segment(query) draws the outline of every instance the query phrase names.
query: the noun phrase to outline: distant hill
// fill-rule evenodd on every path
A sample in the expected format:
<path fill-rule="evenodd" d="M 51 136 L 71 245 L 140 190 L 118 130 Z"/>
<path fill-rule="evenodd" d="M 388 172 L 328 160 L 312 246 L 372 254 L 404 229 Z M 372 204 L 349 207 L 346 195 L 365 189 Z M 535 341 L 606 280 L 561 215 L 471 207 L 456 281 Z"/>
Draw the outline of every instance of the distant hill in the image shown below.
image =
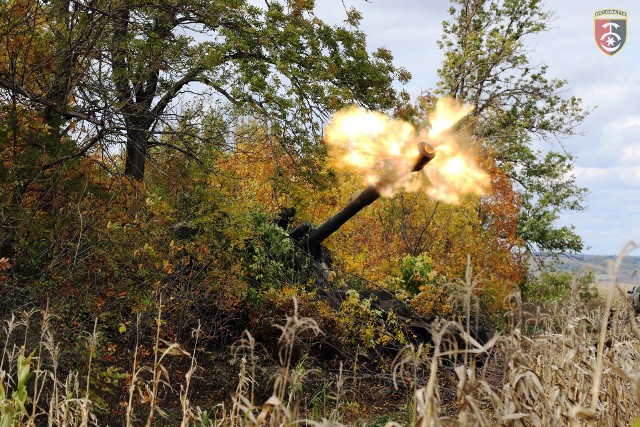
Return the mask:
<path fill-rule="evenodd" d="M 602 256 L 600 255 L 581 255 L 561 256 L 558 262 L 553 264 L 556 269 L 562 271 L 577 272 L 593 270 L 595 272 L 597 280 L 603 282 L 614 282 L 616 278 L 611 275 L 611 264 L 616 261 L 617 256 L 611 255 Z M 640 284 L 640 256 L 628 256 L 624 258 L 617 275 L 618 284 Z"/>

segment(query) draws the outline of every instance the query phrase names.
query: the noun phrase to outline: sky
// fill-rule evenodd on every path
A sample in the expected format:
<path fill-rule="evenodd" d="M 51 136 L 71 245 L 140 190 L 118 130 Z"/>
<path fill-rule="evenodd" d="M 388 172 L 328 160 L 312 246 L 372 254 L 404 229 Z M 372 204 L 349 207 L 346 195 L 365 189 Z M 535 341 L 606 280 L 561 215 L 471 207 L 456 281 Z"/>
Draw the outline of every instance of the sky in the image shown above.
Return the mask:
<path fill-rule="evenodd" d="M 587 211 L 561 214 L 558 225 L 574 225 L 577 233 L 583 237 L 586 246 L 582 253 L 602 255 L 617 254 L 628 241 L 640 242 L 640 2 L 617 0 L 606 1 L 584 0 L 564 0 L 546 3 L 543 9 L 553 12 L 555 16 L 548 31 L 525 39 L 525 43 L 531 50 L 531 62 L 548 64 L 548 76 L 568 80 L 566 96 L 577 96 L 583 100 L 584 105 L 593 109 L 580 128 L 581 134 L 564 141 L 564 148 L 575 156 L 574 174 L 578 185 L 588 188 Z M 434 89 L 443 56 L 436 43 L 441 37 L 442 20 L 448 19 L 449 2 L 444 0 L 316 0 L 316 15 L 329 23 L 341 23 L 345 14 L 345 8 L 356 7 L 363 15 L 360 29 L 366 33 L 369 50 L 384 46 L 393 52 L 396 65 L 404 67 L 413 74 L 412 81 L 404 87 L 414 98 L 424 90 Z M 627 12 L 627 37 L 624 47 L 612 56 L 604 54 L 596 45 L 594 33 L 594 12 L 603 9 L 619 9 Z M 639 249 L 631 255 L 640 255 Z"/>

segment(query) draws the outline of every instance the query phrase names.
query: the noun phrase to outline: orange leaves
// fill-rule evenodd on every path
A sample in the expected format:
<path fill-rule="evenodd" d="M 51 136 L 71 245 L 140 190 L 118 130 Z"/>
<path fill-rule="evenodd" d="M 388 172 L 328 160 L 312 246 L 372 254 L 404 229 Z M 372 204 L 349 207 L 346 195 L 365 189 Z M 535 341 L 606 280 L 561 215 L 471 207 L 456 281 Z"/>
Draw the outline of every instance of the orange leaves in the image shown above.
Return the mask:
<path fill-rule="evenodd" d="M 170 261 L 165 259 L 165 260 L 162 261 L 162 268 L 165 273 L 169 275 L 172 275 L 174 272 L 174 266 Z"/>
<path fill-rule="evenodd" d="M 40 2 L 33 0 L 11 0 L 0 3 L 0 26 L 3 30 L 0 37 L 0 64 L 7 64 L 0 67 L 5 76 L 12 76 L 14 80 L 38 92 L 46 87 L 47 76 L 50 72 L 51 55 L 49 51 L 52 45 L 46 40 L 53 35 L 46 30 L 47 24 Z"/>
<path fill-rule="evenodd" d="M 3 257 L 1 259 L 0 257 L 0 284 L 1 284 L 7 281 L 8 277 L 5 275 L 1 274 L 3 272 L 11 268 L 11 265 L 9 261 L 9 258 Z"/>
<path fill-rule="evenodd" d="M 493 192 L 482 200 L 483 220 L 486 226 L 508 246 L 513 246 L 517 244 L 517 223 L 521 205 L 521 201 L 519 196 L 514 190 L 511 182 L 504 172 L 493 165 L 490 173 L 491 177 Z"/>
<path fill-rule="evenodd" d="M 183 249 L 184 249 L 184 245 L 178 244 L 175 243 L 175 240 L 171 240 L 171 241 L 169 244 L 170 253 L 171 255 L 175 255 L 175 254 Z"/>
<path fill-rule="evenodd" d="M 523 260 L 519 257 L 516 227 L 520 207 L 519 200 L 508 179 L 493 165 L 489 155 L 483 155 L 483 169 L 488 169 L 494 189 L 484 198 L 474 195 L 463 197 L 457 207 L 435 202 L 422 194 L 400 194 L 392 199 L 381 199 L 357 214 L 324 243 L 332 252 L 338 280 L 352 273 L 379 284 L 392 283 L 398 259 L 408 254 L 415 256 L 424 255 L 431 259 L 433 269 L 448 279 L 464 277 L 468 256 L 483 285 L 479 287 L 494 307 L 499 307 L 504 297 L 515 288 L 524 273 Z M 197 189 L 198 199 L 192 196 L 190 203 L 200 207 L 190 215 L 197 228 L 216 235 L 223 244 L 219 248 L 211 244 L 190 246 L 182 240 L 168 238 L 160 243 L 152 234 L 146 238 L 153 250 L 153 258 L 137 259 L 156 274 L 175 275 L 179 272 L 188 270 L 190 263 L 212 258 L 210 271 L 213 282 L 238 290 L 246 286 L 246 261 L 235 255 L 246 251 L 246 243 L 255 231 L 255 225 L 276 217 L 282 207 L 295 207 L 294 225 L 307 220 L 317 226 L 344 206 L 364 188 L 361 179 L 348 171 L 320 170 L 312 184 L 295 157 L 290 156 L 257 125 L 247 124 L 247 137 L 235 143 L 233 151 L 216 153 L 207 159 L 207 169 L 188 184 L 185 179 L 175 186 L 177 195 L 182 187 L 190 195 Z M 162 218 L 181 215 L 181 208 L 170 192 L 152 193 L 144 203 L 149 216 L 146 227 L 151 230 L 156 221 L 162 226 Z M 439 283 L 418 289 L 415 304 L 424 313 L 449 314 L 452 310 Z M 163 177 L 152 173 L 152 182 L 160 188 L 167 185 Z M 140 250 L 139 254 L 150 255 L 149 250 Z M 173 164 L 168 158 L 166 168 L 171 169 Z"/>
<path fill-rule="evenodd" d="M 417 311 L 419 315 L 427 318 L 440 317 L 448 318 L 452 313 L 452 309 L 449 292 L 441 286 L 436 286 L 432 284 L 426 284 L 421 286 L 419 294 L 414 297 L 411 301 L 411 306 Z"/>

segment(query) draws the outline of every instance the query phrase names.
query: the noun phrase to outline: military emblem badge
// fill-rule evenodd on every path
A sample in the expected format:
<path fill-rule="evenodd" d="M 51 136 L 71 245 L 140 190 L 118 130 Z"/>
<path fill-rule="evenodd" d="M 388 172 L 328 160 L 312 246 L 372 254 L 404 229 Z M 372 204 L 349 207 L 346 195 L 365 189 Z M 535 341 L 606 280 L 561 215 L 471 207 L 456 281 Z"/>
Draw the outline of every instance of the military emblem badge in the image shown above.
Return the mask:
<path fill-rule="evenodd" d="M 595 41 L 600 50 L 606 54 L 611 56 L 617 53 L 621 50 L 625 43 L 627 35 L 627 13 L 623 11 L 615 9 L 605 9 L 594 12 L 594 21 Z"/>

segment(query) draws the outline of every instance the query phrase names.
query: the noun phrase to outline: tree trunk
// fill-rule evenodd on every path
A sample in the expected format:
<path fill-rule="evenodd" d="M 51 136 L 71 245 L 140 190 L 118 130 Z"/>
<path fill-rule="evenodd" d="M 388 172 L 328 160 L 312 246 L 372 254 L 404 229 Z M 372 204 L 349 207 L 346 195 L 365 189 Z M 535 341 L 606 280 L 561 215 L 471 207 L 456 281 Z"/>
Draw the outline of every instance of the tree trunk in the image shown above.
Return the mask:
<path fill-rule="evenodd" d="M 148 151 L 148 135 L 144 130 L 138 129 L 129 129 L 127 132 L 125 169 L 125 175 L 133 178 L 139 181 L 142 181 L 144 177 L 145 162 Z"/>

